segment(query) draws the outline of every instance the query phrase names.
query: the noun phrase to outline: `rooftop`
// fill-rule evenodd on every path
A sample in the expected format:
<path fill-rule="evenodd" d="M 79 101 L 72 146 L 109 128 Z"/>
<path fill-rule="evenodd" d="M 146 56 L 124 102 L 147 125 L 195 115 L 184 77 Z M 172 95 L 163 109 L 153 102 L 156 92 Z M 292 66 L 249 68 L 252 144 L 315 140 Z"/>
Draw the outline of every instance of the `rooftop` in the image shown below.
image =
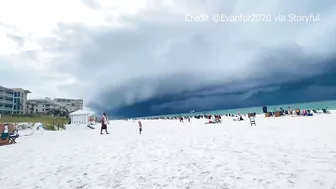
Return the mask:
<path fill-rule="evenodd" d="M 44 102 L 52 104 L 58 104 L 56 102 L 47 97 L 43 99 L 28 99 L 29 102 L 42 102 L 43 103 Z"/>
<path fill-rule="evenodd" d="M 1 85 L 0 84 L 0 88 L 1 88 L 14 91 L 23 91 L 27 93 L 31 93 L 31 91 L 23 89 L 24 88 L 8 88 Z"/>
<path fill-rule="evenodd" d="M 8 88 L 15 91 L 23 91 L 27 93 L 31 93 L 31 91 L 20 88 Z"/>
<path fill-rule="evenodd" d="M 92 112 L 85 110 L 80 110 L 73 112 L 68 115 L 90 115 L 94 112 Z"/>
<path fill-rule="evenodd" d="M 52 100 L 84 100 L 82 99 L 78 99 L 64 98 L 55 98 Z"/>

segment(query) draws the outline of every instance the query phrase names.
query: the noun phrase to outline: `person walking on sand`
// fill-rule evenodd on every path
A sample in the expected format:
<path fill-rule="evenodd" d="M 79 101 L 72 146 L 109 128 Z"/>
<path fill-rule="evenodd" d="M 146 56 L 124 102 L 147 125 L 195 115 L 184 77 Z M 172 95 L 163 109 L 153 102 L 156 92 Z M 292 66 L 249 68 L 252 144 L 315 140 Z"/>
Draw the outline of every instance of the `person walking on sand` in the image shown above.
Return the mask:
<path fill-rule="evenodd" d="M 103 115 L 101 119 L 101 125 L 102 123 L 101 129 L 101 133 L 99 134 L 103 134 L 103 130 L 105 130 L 106 134 L 109 134 L 107 130 L 108 119 L 105 112 L 104 114 L 103 112 Z"/>
<path fill-rule="evenodd" d="M 139 129 L 139 133 L 141 136 L 142 130 L 142 122 L 140 121 L 138 121 Z"/>

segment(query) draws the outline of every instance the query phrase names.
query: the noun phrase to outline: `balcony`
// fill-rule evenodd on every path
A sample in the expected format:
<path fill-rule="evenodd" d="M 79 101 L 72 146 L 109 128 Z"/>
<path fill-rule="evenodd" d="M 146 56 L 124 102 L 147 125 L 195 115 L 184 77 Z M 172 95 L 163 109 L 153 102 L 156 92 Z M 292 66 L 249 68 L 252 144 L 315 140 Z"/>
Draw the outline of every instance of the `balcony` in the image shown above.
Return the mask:
<path fill-rule="evenodd" d="M 0 111 L 13 111 L 13 109 L 9 107 L 0 106 Z"/>
<path fill-rule="evenodd" d="M 13 94 L 11 94 L 4 92 L 0 92 L 0 96 L 8 97 L 13 98 Z"/>
<path fill-rule="evenodd" d="M 4 99 L 0 99 L 0 104 L 5 104 L 12 105 L 13 103 L 13 101 L 9 101 Z"/>

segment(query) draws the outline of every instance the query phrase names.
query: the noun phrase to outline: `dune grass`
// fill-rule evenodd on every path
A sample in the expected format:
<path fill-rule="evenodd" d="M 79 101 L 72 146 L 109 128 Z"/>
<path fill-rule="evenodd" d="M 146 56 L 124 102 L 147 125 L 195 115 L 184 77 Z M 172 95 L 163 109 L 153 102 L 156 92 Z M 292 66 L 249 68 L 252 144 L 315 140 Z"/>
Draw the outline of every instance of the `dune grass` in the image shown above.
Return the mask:
<path fill-rule="evenodd" d="M 56 117 L 44 115 L 5 115 L 7 116 L 2 116 L 0 119 L 0 123 L 18 123 L 23 122 L 34 123 L 41 122 L 46 130 L 56 130 L 55 126 L 56 127 L 59 127 L 64 129 L 64 125 L 68 123 L 68 119 L 66 118 Z"/>

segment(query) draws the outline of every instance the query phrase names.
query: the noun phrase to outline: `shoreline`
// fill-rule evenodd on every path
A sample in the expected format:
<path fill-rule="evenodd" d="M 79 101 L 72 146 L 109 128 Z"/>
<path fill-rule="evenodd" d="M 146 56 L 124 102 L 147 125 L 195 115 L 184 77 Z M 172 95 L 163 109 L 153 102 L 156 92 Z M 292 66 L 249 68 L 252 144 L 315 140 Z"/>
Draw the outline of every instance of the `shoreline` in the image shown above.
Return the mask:
<path fill-rule="evenodd" d="M 226 114 L 237 115 L 237 114 L 239 111 L 241 115 L 246 115 L 249 113 L 256 113 L 257 115 L 261 114 L 265 114 L 262 111 L 262 107 L 252 107 L 252 108 L 242 108 L 238 109 L 222 110 L 207 111 L 201 112 L 185 113 L 177 114 L 159 115 L 155 116 L 151 116 L 132 118 L 128 118 L 131 119 L 137 119 L 156 118 L 170 117 L 185 116 L 193 116 L 191 117 L 202 115 L 205 113 L 209 113 L 211 115 L 218 115 L 225 116 Z M 292 110 L 298 109 L 305 110 L 303 109 L 310 110 L 314 110 L 312 109 L 294 107 L 296 108 L 292 108 Z M 261 109 L 258 111 L 244 111 L 244 109 L 246 110 L 247 109 Z M 336 111 L 336 107 L 332 108 L 329 108 L 327 105 L 329 111 Z M 273 110 L 272 106 L 271 108 L 268 107 L 269 112 L 270 111 L 274 111 Z M 315 108 L 316 110 L 325 108 L 326 107 L 321 107 L 319 108 Z M 282 105 L 279 105 L 279 109 L 281 106 L 286 108 L 288 108 Z"/>

